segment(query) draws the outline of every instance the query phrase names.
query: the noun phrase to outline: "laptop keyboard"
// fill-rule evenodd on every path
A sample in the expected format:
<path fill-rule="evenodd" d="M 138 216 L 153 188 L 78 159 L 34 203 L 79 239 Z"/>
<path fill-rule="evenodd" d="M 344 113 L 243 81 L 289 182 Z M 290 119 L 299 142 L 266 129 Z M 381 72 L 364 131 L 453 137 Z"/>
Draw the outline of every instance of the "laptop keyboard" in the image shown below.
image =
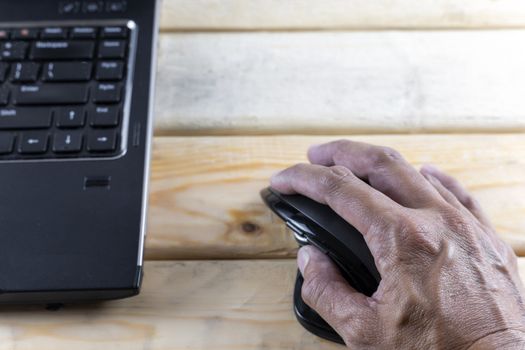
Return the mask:
<path fill-rule="evenodd" d="M 128 61 L 131 32 L 125 25 L 113 26 L 69 26 L 0 28 L 0 160 L 108 157 L 116 156 L 123 151 L 123 131 Z"/>

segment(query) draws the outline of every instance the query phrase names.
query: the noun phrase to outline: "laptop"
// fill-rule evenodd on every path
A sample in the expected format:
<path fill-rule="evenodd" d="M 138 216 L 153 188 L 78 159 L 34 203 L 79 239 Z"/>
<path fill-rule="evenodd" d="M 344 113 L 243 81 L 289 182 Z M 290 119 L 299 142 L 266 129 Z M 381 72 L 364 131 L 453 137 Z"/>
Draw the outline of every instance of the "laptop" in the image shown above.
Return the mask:
<path fill-rule="evenodd" d="M 65 303 L 122 298 L 139 294 L 143 272 L 143 258 L 151 135 L 155 53 L 158 27 L 158 4 L 153 0 L 44 0 L 0 1 L 0 303 Z"/>

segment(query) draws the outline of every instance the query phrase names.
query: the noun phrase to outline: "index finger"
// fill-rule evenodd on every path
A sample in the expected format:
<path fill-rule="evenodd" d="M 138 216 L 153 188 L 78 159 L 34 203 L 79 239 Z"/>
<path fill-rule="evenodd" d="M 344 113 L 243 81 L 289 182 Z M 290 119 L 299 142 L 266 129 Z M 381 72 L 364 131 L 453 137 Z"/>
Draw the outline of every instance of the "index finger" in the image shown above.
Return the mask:
<path fill-rule="evenodd" d="M 371 185 L 403 206 L 416 209 L 432 205 L 441 199 L 440 195 L 416 169 L 412 166 L 395 150 L 388 147 L 379 146 L 347 140 L 339 140 L 311 147 L 308 154 L 311 163 L 328 166 L 335 165 L 341 165 L 347 167 L 357 176 L 368 180 Z"/>
<path fill-rule="evenodd" d="M 351 173 L 346 167 L 336 166 L 330 168 L 318 165 L 306 164 L 298 164 L 273 176 L 271 182 L 272 187 L 283 194 L 292 194 L 296 193 L 304 195 L 320 203 L 329 205 L 335 212 L 361 232 L 372 254 L 376 260 L 377 267 L 381 271 L 378 261 L 389 255 L 392 249 L 391 245 L 394 240 L 391 234 L 404 209 L 385 195 L 374 189 Z"/>

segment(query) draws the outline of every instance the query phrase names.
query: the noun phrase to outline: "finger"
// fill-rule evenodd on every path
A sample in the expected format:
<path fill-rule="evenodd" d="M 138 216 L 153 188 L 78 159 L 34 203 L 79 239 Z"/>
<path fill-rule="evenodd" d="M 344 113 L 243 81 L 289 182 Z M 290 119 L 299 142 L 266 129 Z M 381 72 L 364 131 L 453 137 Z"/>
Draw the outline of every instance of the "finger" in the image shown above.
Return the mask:
<path fill-rule="evenodd" d="M 394 241 L 389 233 L 392 229 L 392 225 L 398 222 L 403 213 L 403 208 L 386 196 L 369 186 L 354 175 L 347 168 L 338 166 L 328 168 L 320 165 L 304 164 L 298 164 L 273 176 L 271 182 L 272 187 L 278 191 L 285 194 L 300 193 L 320 203 L 329 205 L 333 210 L 362 233 L 373 255 L 376 259 L 376 263 L 389 255 Z M 378 264 L 378 269 L 382 268 Z"/>
<path fill-rule="evenodd" d="M 428 174 L 438 179 L 440 183 L 452 193 L 462 205 L 468 210 L 485 226 L 492 227 L 490 220 L 486 215 L 477 201 L 456 179 L 440 170 L 434 166 L 430 165 L 424 165 L 420 170 L 422 174 Z"/>
<path fill-rule="evenodd" d="M 335 165 L 341 165 L 350 169 L 356 176 L 368 180 L 371 186 L 382 192 L 400 204 L 410 208 L 418 208 L 430 205 L 437 199 L 441 199 L 436 191 L 415 168 L 410 165 L 397 151 L 387 147 L 375 146 L 364 143 L 342 140 L 311 147 L 308 153 L 310 163 L 328 166 Z"/>
<path fill-rule="evenodd" d="M 447 203 L 460 210 L 468 212 L 466 209 L 459 201 L 452 192 L 451 192 L 445 187 L 443 185 L 437 178 L 427 173 L 421 173 L 429 182 L 434 187 Z"/>
<path fill-rule="evenodd" d="M 328 257 L 313 246 L 304 246 L 298 252 L 298 265 L 304 280 L 301 292 L 303 301 L 317 312 L 343 338 L 347 344 L 352 343 L 352 334 L 362 333 L 357 329 L 365 326 L 362 322 L 366 322 L 366 327 L 371 327 L 375 318 L 375 312 L 372 306 L 371 299 L 358 292 L 347 283 L 336 266 Z"/>

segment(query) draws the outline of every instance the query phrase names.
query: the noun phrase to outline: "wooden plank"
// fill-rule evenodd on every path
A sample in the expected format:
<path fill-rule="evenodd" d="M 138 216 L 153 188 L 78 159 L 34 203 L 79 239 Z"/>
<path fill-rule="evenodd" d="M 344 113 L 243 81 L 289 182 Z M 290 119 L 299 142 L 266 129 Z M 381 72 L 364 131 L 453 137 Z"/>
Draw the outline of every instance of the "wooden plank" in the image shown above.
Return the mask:
<path fill-rule="evenodd" d="M 148 259 L 269 258 L 294 256 L 297 244 L 278 219 L 274 221 L 259 197 L 258 191 L 268 185 L 271 174 L 292 164 L 306 160 L 305 154 L 309 145 L 333 140 L 333 137 L 301 136 L 248 136 L 244 137 L 156 137 L 154 145 L 150 203 L 149 230 L 146 255 Z M 462 181 L 480 201 L 504 239 L 511 243 L 518 253 L 525 254 L 525 136 L 521 134 L 482 134 L 478 135 L 394 135 L 356 136 L 351 139 L 394 147 L 404 154 L 409 161 L 416 166 L 426 163 L 434 163 Z"/>
<path fill-rule="evenodd" d="M 208 349 L 212 350 L 247 349 L 342 349 L 343 347 L 321 340 L 305 331 L 295 320 L 292 309 L 292 290 L 296 267 L 294 260 L 250 260 L 246 261 L 160 262 L 147 262 L 142 292 L 139 296 L 129 299 L 104 303 L 99 305 L 73 306 L 54 312 L 35 307 L 3 308 L 0 323 L 0 350 L 37 350 L 142 349 Z M 520 262 L 522 277 L 525 277 L 525 262 L 522 258 Z"/>
<path fill-rule="evenodd" d="M 283 33 L 221 33 L 165 34 L 161 36 L 156 106 L 156 127 L 158 134 L 235 133 L 246 134 L 269 133 L 336 133 L 421 132 L 508 131 L 525 130 L 525 100 L 522 93 L 525 89 L 525 49 L 515 43 L 525 41 L 525 30 L 501 30 L 497 31 L 414 31 Z"/>
<path fill-rule="evenodd" d="M 514 26 L 522 26 L 525 22 L 525 4 L 519 0 L 465 0 L 461 1 L 447 0 L 387 0 L 377 1 L 355 0 L 295 0 L 289 1 L 271 0 L 163 0 L 161 28 L 165 30 L 247 30 L 356 29 L 371 28 L 375 29 L 394 28 L 496 28 Z"/>

